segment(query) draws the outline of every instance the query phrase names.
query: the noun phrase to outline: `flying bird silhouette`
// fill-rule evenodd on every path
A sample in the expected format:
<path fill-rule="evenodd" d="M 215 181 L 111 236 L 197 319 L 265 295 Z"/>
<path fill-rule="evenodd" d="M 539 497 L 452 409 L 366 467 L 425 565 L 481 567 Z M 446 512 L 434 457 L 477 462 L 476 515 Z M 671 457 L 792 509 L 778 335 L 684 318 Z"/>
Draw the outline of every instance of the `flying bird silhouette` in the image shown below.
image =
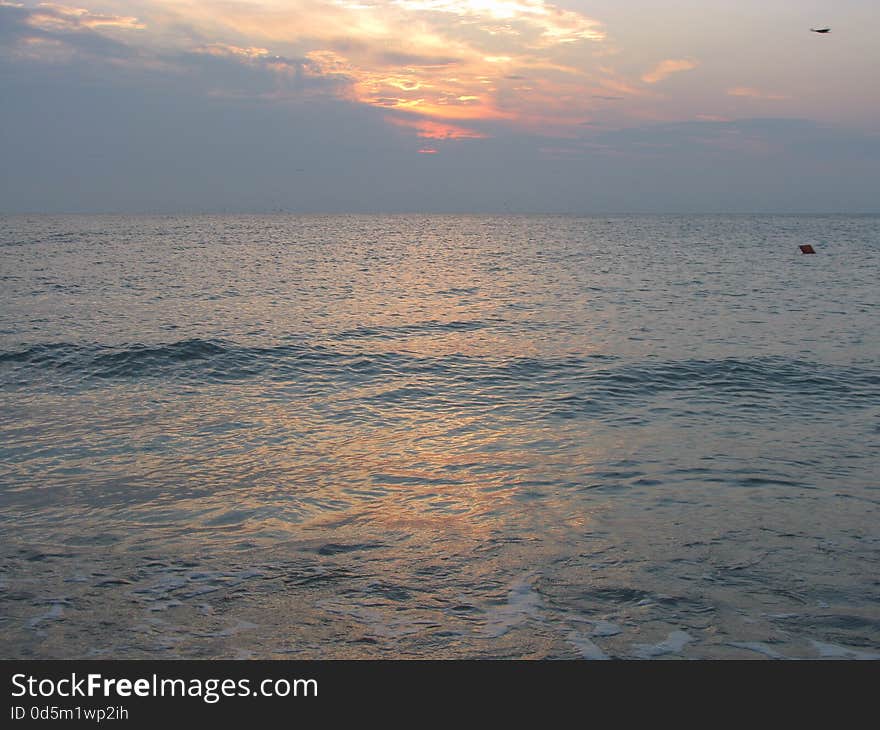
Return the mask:
<path fill-rule="evenodd" d="M 813 28 L 809 29 L 813 32 L 820 33 L 829 33 L 831 29 L 830 28 L 812 29 Z"/>

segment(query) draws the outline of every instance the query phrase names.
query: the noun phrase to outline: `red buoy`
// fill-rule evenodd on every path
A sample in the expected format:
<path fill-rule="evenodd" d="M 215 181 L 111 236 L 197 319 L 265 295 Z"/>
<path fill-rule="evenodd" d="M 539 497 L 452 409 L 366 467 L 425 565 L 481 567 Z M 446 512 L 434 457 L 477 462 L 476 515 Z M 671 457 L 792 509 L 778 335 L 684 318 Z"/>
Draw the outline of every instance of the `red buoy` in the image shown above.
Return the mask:
<path fill-rule="evenodd" d="M 813 247 L 808 244 L 798 246 L 803 254 L 814 254 L 816 253 Z"/>

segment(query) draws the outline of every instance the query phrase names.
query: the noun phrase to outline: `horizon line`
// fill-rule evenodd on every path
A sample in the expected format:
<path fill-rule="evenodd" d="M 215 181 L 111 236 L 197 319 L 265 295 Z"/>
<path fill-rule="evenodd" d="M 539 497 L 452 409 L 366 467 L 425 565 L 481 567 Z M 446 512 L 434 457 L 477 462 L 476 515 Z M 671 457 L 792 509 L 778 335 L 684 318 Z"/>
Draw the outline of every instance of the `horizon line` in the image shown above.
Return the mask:
<path fill-rule="evenodd" d="M 880 216 L 880 210 L 872 211 L 719 211 L 638 211 L 617 210 L 584 212 L 574 211 L 539 211 L 489 210 L 325 210 L 292 210 L 278 209 L 268 210 L 228 209 L 160 210 L 117 211 L 0 211 L 0 218 L 32 216 L 57 217 L 68 216 L 124 217 L 233 216 L 406 216 L 412 215 L 429 216 L 460 216 L 581 217 L 648 216 L 652 217 L 743 216 L 807 216 L 822 217 L 845 216 Z"/>

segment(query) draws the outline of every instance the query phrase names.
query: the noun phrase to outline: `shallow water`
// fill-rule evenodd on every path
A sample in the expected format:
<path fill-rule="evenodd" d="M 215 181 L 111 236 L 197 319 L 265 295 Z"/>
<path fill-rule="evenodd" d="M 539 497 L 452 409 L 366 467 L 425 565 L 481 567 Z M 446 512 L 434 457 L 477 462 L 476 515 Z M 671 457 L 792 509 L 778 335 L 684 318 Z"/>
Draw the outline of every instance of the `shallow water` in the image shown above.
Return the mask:
<path fill-rule="evenodd" d="M 191 657 L 880 658 L 878 475 L 880 471 L 880 217 L 666 217 L 280 216 L 254 217 L 0 217 L 0 484 L 0 654 L 4 657 Z M 814 244 L 817 256 L 800 255 L 800 243 Z"/>

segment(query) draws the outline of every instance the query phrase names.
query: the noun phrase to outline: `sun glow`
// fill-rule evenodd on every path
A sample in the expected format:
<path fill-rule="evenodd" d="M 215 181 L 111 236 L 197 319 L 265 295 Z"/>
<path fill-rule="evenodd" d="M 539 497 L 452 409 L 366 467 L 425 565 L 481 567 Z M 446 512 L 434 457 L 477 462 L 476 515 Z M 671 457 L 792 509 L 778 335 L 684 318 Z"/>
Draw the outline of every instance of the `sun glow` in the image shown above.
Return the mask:
<path fill-rule="evenodd" d="M 69 8 L 39 2 L 29 16 L 30 25 L 59 34 L 87 32 L 130 38 L 133 34 L 143 39 L 140 52 L 125 63 L 160 63 L 185 66 L 185 59 L 197 55 L 238 63 L 263 76 L 262 88 L 251 91 L 253 98 L 281 100 L 294 97 L 305 81 L 309 95 L 324 94 L 378 109 L 395 126 L 419 136 L 448 141 L 485 138 L 506 127 L 549 136 L 571 136 L 593 119 L 596 109 L 608 109 L 607 99 L 632 100 L 657 98 L 661 92 L 650 90 L 671 75 L 698 67 L 695 58 L 660 60 L 640 76 L 622 73 L 607 64 L 614 50 L 600 21 L 544 0 L 246 0 L 230 3 L 219 0 L 146 0 L 137 6 L 138 16 Z M 247 97 L 248 88 L 228 88 L 239 81 L 228 73 L 229 82 L 213 81 L 206 93 L 214 96 Z M 52 50 L 53 58 L 61 58 L 65 45 Z M 107 0 L 111 5 L 126 5 L 129 0 Z"/>
<path fill-rule="evenodd" d="M 490 120 L 535 128 L 535 120 L 546 115 L 535 106 L 555 97 L 565 81 L 559 77 L 581 74 L 579 82 L 585 91 L 600 83 L 602 73 L 594 69 L 584 76 L 584 66 L 591 67 L 595 49 L 605 41 L 605 32 L 599 21 L 543 0 L 297 0 L 293 3 L 276 0 L 256 0 L 230 4 L 207 0 L 190 0 L 185 4 L 163 0 L 166 13 L 180 26 L 184 20 L 218 28 L 216 43 L 247 49 L 267 49 L 272 54 L 289 56 L 299 52 L 308 62 L 307 73 L 341 80 L 333 93 L 344 93 L 353 101 L 403 115 L 446 124 Z M 470 134 L 441 134 L 444 139 L 478 138 L 487 135 L 470 130 Z M 399 127 L 423 131 L 429 127 L 394 123 Z M 579 47 L 575 65 L 564 55 Z M 518 82 L 527 76 L 529 84 Z M 583 112 L 573 114 L 581 120 Z"/>

